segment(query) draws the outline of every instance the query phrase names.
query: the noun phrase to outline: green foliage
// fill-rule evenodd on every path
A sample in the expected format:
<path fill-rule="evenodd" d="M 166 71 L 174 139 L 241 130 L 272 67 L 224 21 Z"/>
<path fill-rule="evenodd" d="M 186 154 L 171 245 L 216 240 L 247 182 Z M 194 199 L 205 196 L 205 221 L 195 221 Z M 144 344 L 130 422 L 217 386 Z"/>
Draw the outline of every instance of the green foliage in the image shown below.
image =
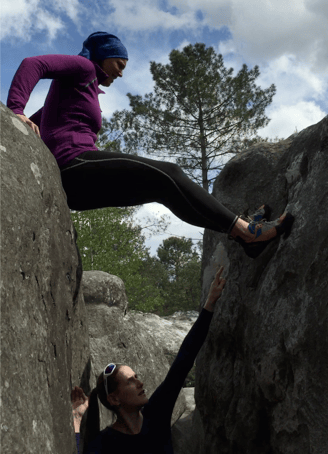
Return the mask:
<path fill-rule="evenodd" d="M 176 237 L 171 237 L 163 241 L 162 245 L 157 250 L 157 254 L 161 263 L 162 263 L 170 274 L 171 278 L 177 280 L 184 266 L 192 259 L 198 256 L 197 252 L 192 249 L 193 244 L 191 239 L 182 238 Z"/>
<path fill-rule="evenodd" d="M 145 244 L 145 238 L 142 234 L 140 226 L 134 224 L 133 215 L 137 208 L 127 207 L 125 208 L 109 208 L 93 210 L 82 212 L 72 212 L 72 218 L 78 234 L 77 242 L 81 255 L 84 270 L 101 270 L 119 276 L 124 282 L 129 302 L 129 307 L 133 309 L 151 312 L 162 307 L 164 303 L 158 289 L 151 284 L 147 277 L 142 275 L 143 263 L 150 256 Z"/>
<path fill-rule="evenodd" d="M 115 112 L 110 122 L 111 130 L 121 132 L 121 144 L 125 153 L 143 153 L 156 154 L 165 159 L 174 157 L 188 175 L 208 190 L 217 173 L 223 166 L 223 157 L 244 148 L 244 140 L 253 138 L 258 129 L 267 125 L 269 121 L 265 114 L 265 109 L 271 102 L 276 90 L 274 84 L 263 90 L 254 83 L 260 74 L 258 66 L 250 70 L 244 64 L 235 77 L 232 69 L 225 68 L 222 55 L 216 53 L 212 47 L 207 48 L 201 43 L 184 47 L 183 51 L 173 50 L 169 56 L 170 64 L 164 65 L 151 61 L 150 68 L 155 85 L 154 92 L 143 96 L 128 94 L 131 110 Z"/>
<path fill-rule="evenodd" d="M 101 151 L 121 152 L 121 141 L 122 133 L 118 131 L 112 129 L 112 124 L 104 117 L 102 117 L 102 125 L 97 138 L 96 147 Z"/>
<path fill-rule="evenodd" d="M 201 293 L 201 259 L 199 254 L 193 246 L 192 240 L 184 238 L 170 237 L 162 242 L 162 244 L 157 250 L 158 259 L 153 259 L 153 269 L 161 270 L 157 280 L 165 305 L 161 308 L 160 315 L 168 315 L 180 310 L 197 310 L 199 305 Z"/>
<path fill-rule="evenodd" d="M 129 309 L 147 312 L 155 312 L 160 315 L 167 315 L 179 310 L 197 310 L 199 304 L 201 287 L 200 282 L 200 273 L 201 263 L 200 256 L 189 239 L 172 237 L 164 240 L 158 250 L 158 257 L 151 257 L 145 245 L 145 239 L 140 226 L 135 224 L 133 216 L 137 208 L 133 207 L 124 208 L 108 208 L 79 212 L 71 212 L 72 218 L 78 234 L 77 242 L 81 255 L 84 270 L 101 270 L 120 277 L 124 282 L 129 302 Z M 162 219 L 156 229 L 167 226 Z M 153 228 L 149 219 L 146 228 Z"/>

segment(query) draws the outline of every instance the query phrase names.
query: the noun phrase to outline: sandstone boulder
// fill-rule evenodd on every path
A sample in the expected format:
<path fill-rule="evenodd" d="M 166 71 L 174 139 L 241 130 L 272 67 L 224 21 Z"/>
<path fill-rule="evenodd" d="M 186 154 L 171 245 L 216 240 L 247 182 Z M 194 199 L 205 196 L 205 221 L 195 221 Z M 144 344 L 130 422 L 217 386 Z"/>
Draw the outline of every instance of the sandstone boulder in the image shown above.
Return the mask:
<path fill-rule="evenodd" d="M 83 288 L 86 296 L 86 305 L 90 339 L 90 347 L 92 362 L 92 368 L 96 377 L 101 373 L 104 367 L 110 362 L 114 362 L 126 364 L 132 368 L 142 379 L 145 388 L 149 397 L 165 378 L 169 368 L 169 364 L 165 357 L 162 345 L 145 325 L 138 324 L 133 316 L 125 315 L 126 299 L 123 282 L 117 277 L 101 272 L 87 271 L 83 273 Z M 183 391 L 177 401 L 173 414 L 172 423 L 176 421 L 183 413 L 185 409 L 185 402 Z M 102 428 L 113 422 L 113 416 L 109 411 L 100 406 L 102 411 L 101 418 L 101 424 Z M 103 287 L 105 281 L 110 289 L 109 293 L 116 295 L 117 306 L 112 306 L 110 298 L 106 298 L 107 292 L 96 290 Z M 99 286 L 96 284 L 99 279 Z"/>
<path fill-rule="evenodd" d="M 182 343 L 198 316 L 198 313 L 194 311 L 190 311 L 189 313 L 177 313 L 170 316 L 161 317 L 155 314 L 145 313 L 134 311 L 132 312 L 128 312 L 126 318 L 128 320 L 133 320 L 141 329 L 149 332 L 155 337 L 162 347 L 165 353 L 169 359 L 176 356 Z"/>
<path fill-rule="evenodd" d="M 127 311 L 128 302 L 125 291 L 125 287 L 123 281 L 119 278 L 102 271 L 88 271 L 84 273 L 82 284 L 82 288 L 84 299 L 87 304 L 104 304 L 110 307 L 114 306 L 120 308 L 125 315 L 126 309 Z"/>
<path fill-rule="evenodd" d="M 82 269 L 75 241 L 75 234 L 61 181 L 59 169 L 53 156 L 40 139 L 8 109 L 0 103 L 1 126 L 1 358 L 1 454 L 26 453 L 72 454 L 76 452 L 70 397 L 71 386 L 82 384 L 87 388 L 90 369 L 88 335 L 83 297 L 80 291 Z"/>
<path fill-rule="evenodd" d="M 328 116 L 319 123 L 284 141 L 274 144 L 259 144 L 232 159 L 223 170 L 215 183 L 213 194 L 222 203 L 236 213 L 248 214 L 265 202 L 273 207 L 273 220 L 287 208 L 295 215 L 294 227 L 288 239 L 281 238 L 273 241 L 257 259 L 248 258 L 239 244 L 228 240 L 227 236 L 209 231 L 205 232 L 204 253 L 204 278 L 203 293 L 205 297 L 217 266 L 224 264 L 227 282 L 224 294 L 217 305 L 207 340 L 198 357 L 196 372 L 196 403 L 200 418 L 192 427 L 201 436 L 199 453 L 214 454 L 221 453 L 284 454 L 301 453 L 324 454 L 328 452 L 328 258 Z"/>

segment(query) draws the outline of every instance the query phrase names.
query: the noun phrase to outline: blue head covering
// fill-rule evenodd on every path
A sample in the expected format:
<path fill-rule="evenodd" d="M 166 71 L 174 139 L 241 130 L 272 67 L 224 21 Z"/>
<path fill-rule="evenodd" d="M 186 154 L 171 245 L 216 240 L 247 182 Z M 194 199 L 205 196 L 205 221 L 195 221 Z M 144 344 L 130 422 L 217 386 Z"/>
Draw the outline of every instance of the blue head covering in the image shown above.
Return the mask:
<path fill-rule="evenodd" d="M 115 36 L 106 32 L 95 32 L 88 37 L 83 43 L 83 49 L 78 55 L 88 58 L 90 60 L 96 61 L 103 60 L 107 58 L 120 58 L 128 60 L 128 55 L 127 51 L 125 47 L 119 39 Z"/>

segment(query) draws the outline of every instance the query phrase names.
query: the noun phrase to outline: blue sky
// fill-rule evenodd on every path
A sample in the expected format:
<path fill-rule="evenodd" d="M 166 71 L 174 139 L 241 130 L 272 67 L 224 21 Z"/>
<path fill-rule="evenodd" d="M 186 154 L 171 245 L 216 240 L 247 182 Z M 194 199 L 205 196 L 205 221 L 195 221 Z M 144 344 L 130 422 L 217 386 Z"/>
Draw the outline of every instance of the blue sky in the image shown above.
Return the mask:
<path fill-rule="evenodd" d="M 328 26 L 328 0 L 121 0 L 57 0 L 53 2 L 37 0 L 1 0 L 1 101 L 5 103 L 12 78 L 23 58 L 34 55 L 53 54 L 79 54 L 85 37 L 96 31 L 105 31 L 117 35 L 128 49 L 129 61 L 122 80 L 117 80 L 110 88 L 105 88 L 106 94 L 99 97 L 104 116 L 109 118 L 115 110 L 128 107 L 127 92 L 141 95 L 152 91 L 153 85 L 149 69 L 149 61 L 166 63 L 171 49 L 181 48 L 190 43 L 203 42 L 223 55 L 226 66 L 238 71 L 244 62 L 250 67 L 258 65 L 262 74 L 257 82 L 264 89 L 274 82 L 277 92 L 266 114 L 272 119 L 268 126 L 258 133 L 263 136 L 286 138 L 293 133 L 319 121 L 328 113 Z M 39 81 L 24 112 L 29 116 L 41 107 L 49 87 L 50 81 Z M 198 238 L 201 234 L 201 229 L 188 226 L 172 216 L 171 220 L 170 233 Z M 163 214 L 168 211 L 155 203 L 147 206 L 140 212 L 139 217 L 156 213 Z M 148 240 L 153 252 L 163 237 Z"/>

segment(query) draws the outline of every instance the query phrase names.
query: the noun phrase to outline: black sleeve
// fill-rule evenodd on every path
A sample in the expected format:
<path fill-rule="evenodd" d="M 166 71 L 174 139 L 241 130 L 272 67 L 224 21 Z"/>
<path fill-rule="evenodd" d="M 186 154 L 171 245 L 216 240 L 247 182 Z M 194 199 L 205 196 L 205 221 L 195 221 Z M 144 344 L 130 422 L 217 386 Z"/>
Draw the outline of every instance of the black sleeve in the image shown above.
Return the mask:
<path fill-rule="evenodd" d="M 206 338 L 213 314 L 205 309 L 203 309 L 193 326 L 184 340 L 174 361 L 164 381 L 156 390 L 151 397 L 146 411 L 158 412 L 157 416 L 171 419 L 172 412 L 177 398 L 187 376 L 193 365 L 197 355 Z"/>
<path fill-rule="evenodd" d="M 77 450 L 78 454 L 80 454 L 79 446 L 80 444 L 80 433 L 75 433 L 76 440 L 77 446 Z"/>

